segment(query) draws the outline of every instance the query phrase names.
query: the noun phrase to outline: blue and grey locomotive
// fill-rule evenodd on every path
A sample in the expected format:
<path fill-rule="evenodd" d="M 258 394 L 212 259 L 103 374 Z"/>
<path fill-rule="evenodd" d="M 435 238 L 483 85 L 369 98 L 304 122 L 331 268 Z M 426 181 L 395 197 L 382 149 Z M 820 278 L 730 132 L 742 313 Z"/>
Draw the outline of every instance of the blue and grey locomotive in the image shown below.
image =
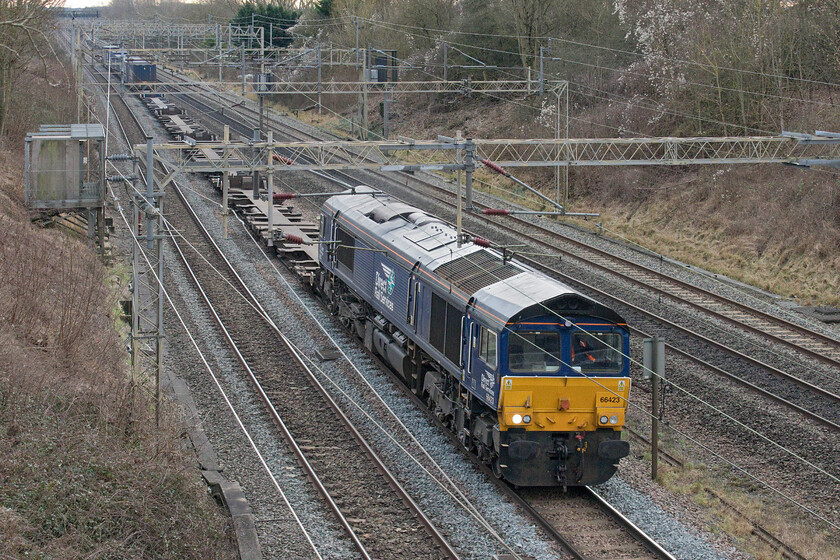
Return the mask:
<path fill-rule="evenodd" d="M 519 486 L 561 486 L 598 484 L 612 477 L 620 459 L 629 453 L 629 444 L 621 439 L 630 385 L 628 355 L 630 334 L 618 313 L 518 261 L 506 259 L 499 251 L 467 241 L 458 246 L 455 229 L 436 217 L 389 197 L 359 186 L 354 194 L 331 197 L 322 207 L 319 256 L 322 269 L 319 287 L 334 312 L 361 338 L 368 349 L 381 356 L 436 413 L 497 475 Z"/>

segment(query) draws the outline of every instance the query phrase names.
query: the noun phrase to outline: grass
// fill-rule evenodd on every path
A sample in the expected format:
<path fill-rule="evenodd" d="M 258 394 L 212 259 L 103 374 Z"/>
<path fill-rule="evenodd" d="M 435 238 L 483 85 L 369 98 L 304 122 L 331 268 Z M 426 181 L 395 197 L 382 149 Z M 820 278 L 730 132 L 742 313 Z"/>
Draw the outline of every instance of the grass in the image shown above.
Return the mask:
<path fill-rule="evenodd" d="M 658 483 L 673 493 L 688 497 L 704 511 L 704 520 L 696 520 L 712 533 L 725 533 L 735 538 L 740 549 L 760 559 L 782 558 L 774 549 L 753 534 L 753 525 L 724 504 L 706 489 L 711 490 L 742 513 L 798 552 L 813 560 L 835 560 L 840 557 L 840 541 L 826 530 L 816 529 L 812 518 L 788 502 L 763 490 L 732 471 L 727 467 L 713 465 L 697 457 L 698 450 L 666 428 L 660 431 L 660 448 L 670 454 L 680 458 L 683 464 L 682 468 L 671 466 L 660 459 Z M 649 422 L 636 417 L 629 417 L 628 426 L 637 432 L 649 434 L 650 429 Z M 649 447 L 641 450 L 643 464 L 650 464 Z"/>
<path fill-rule="evenodd" d="M 596 200 L 587 208 L 602 212 L 600 219 L 606 231 L 669 257 L 740 281 L 788 298 L 797 299 L 803 305 L 840 305 L 840 252 L 825 249 L 837 242 L 837 232 L 809 228 L 804 221 L 801 232 L 785 234 L 769 230 L 766 224 L 756 223 L 763 220 L 770 224 L 779 222 L 777 214 L 739 217 L 731 210 L 723 209 L 716 215 L 695 206 L 695 216 L 691 217 L 679 200 L 658 200 L 637 209 Z"/>
<path fill-rule="evenodd" d="M 827 530 L 815 530 L 809 518 L 804 518 L 801 511 L 786 503 L 781 503 L 773 497 L 762 494 L 723 469 L 711 468 L 704 464 L 690 464 L 679 470 L 668 466 L 661 468 L 661 482 L 664 487 L 678 494 L 686 495 L 709 512 L 712 525 L 708 528 L 713 531 L 722 531 L 743 542 L 745 551 L 757 558 L 781 558 L 780 554 L 753 534 L 753 525 L 706 491 L 708 487 L 742 513 L 798 552 L 813 560 L 836 560 L 840 555 L 840 546 Z"/>
<path fill-rule="evenodd" d="M 832 211 L 840 222 L 840 206 L 822 214 L 812 210 L 830 198 L 826 187 L 812 195 L 794 215 L 779 202 L 764 213 L 751 213 L 750 209 L 766 193 L 750 192 L 747 199 L 731 205 L 722 205 L 702 197 L 702 191 L 710 187 L 700 179 L 691 184 L 677 197 L 653 198 L 629 203 L 620 196 L 605 196 L 604 192 L 572 199 L 567 210 L 571 212 L 595 212 L 601 214 L 597 219 L 586 221 L 570 218 L 574 224 L 620 238 L 659 254 L 739 281 L 787 298 L 798 300 L 801 305 L 840 305 L 840 230 L 831 228 Z M 497 176 L 477 170 L 475 189 L 532 209 L 547 209 L 547 205 L 525 189 L 507 184 Z M 748 192 L 749 175 L 734 173 L 744 182 L 736 187 Z"/>

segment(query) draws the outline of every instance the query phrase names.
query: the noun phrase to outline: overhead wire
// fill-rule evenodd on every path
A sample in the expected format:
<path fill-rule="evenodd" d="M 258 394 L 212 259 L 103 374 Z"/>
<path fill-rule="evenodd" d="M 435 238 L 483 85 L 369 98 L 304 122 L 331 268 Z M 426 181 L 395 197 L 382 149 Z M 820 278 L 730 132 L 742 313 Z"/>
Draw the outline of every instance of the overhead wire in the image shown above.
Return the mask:
<path fill-rule="evenodd" d="M 793 82 L 797 82 L 834 87 L 840 87 L 840 83 L 831 82 L 749 70 L 682 59 L 675 57 L 663 57 L 663 60 L 717 70 L 726 70 L 765 78 L 782 79 Z M 415 26 L 390 22 L 385 22 L 368 18 L 360 18 L 367 23 L 379 25 L 383 27 L 390 26 L 391 31 L 400 31 L 394 28 L 403 28 L 426 32 L 436 32 L 442 35 L 460 35 L 487 38 L 505 38 L 515 40 L 520 37 L 516 35 L 468 32 L 457 30 L 448 30 Z M 566 43 L 578 46 L 641 58 L 647 57 L 645 53 L 583 42 L 564 38 L 545 35 L 534 37 L 536 41 Z M 476 45 L 465 44 L 465 46 L 476 48 L 482 48 Z M 526 55 L 533 58 L 537 55 Z M 510 53 L 518 56 L 519 53 Z"/>
<path fill-rule="evenodd" d="M 370 383 L 346 355 L 340 345 L 335 344 L 361 378 L 389 411 L 413 441 L 435 466 L 450 485 L 449 488 L 440 481 L 406 449 L 375 419 L 357 403 L 328 375 L 310 358 L 290 341 L 294 348 L 343 395 L 387 437 L 408 457 L 432 478 L 446 492 L 462 507 L 497 540 L 516 557 L 521 557 L 512 546 L 508 544 L 463 492 L 460 488 L 449 476 L 384 400 L 377 390 Z M 199 250 L 187 240 L 185 236 L 172 225 L 165 216 L 161 215 L 161 220 L 188 244 L 187 245 L 220 277 L 255 311 L 266 319 L 279 330 L 272 320 L 260 310 L 236 287 L 229 282 L 219 270 L 215 268 Z M 324 333 L 332 340 L 332 337 L 307 307 L 307 311 L 319 325 Z M 145 194 L 133 187 L 139 198 L 145 200 Z M 295 291 L 294 296 L 305 306 Z M 292 290 L 285 279 L 280 276 L 284 283 Z M 239 220 L 244 229 L 244 223 Z M 453 492 L 457 493 L 460 497 L 456 496 Z M 174 238 L 174 234 L 169 235 Z"/>
<path fill-rule="evenodd" d="M 757 92 L 749 90 L 718 85 L 702 83 L 669 76 L 657 75 L 657 80 L 669 82 L 676 84 L 681 87 L 685 85 L 725 92 L 760 96 L 764 98 L 776 99 L 782 101 L 793 102 L 831 107 L 837 107 L 838 105 L 834 103 L 816 100 L 800 99 L 775 94 L 767 92 Z M 558 57 L 552 57 L 552 59 L 561 60 L 569 63 L 600 70 L 605 70 L 616 73 L 647 79 L 649 76 L 639 72 L 605 66 Z"/>
<path fill-rule="evenodd" d="M 736 467 L 738 466 L 736 465 L 732 465 Z M 746 427 L 745 425 L 744 427 Z M 828 474 L 827 472 L 826 474 Z M 829 476 L 831 476 L 830 474 Z"/>
<path fill-rule="evenodd" d="M 223 399 L 234 417 L 238 426 L 245 436 L 258 459 L 274 485 L 291 514 L 318 558 L 323 560 L 323 557 L 311 537 L 299 516 L 286 495 L 250 433 L 244 424 L 198 344 L 185 322 L 175 303 L 170 297 L 163 284 L 162 279 L 157 277 L 155 270 L 134 231 L 120 204 L 116 195 L 109 185 L 112 196 L 115 200 L 117 210 L 131 235 L 131 239 L 135 248 L 142 256 L 157 284 L 159 289 L 165 297 L 204 365 L 214 382 Z M 145 202 L 152 203 L 145 199 L 145 194 L 137 189 L 113 161 L 106 160 L 122 178 Z M 110 114 L 112 108 L 110 104 L 110 88 L 106 108 L 106 114 Z M 112 133 L 106 127 L 105 132 L 107 138 Z M 97 115 L 93 115 L 96 120 L 102 124 Z M 106 121 L 110 120 L 106 115 Z"/>
<path fill-rule="evenodd" d="M 617 102 L 626 105 L 630 108 L 636 107 L 675 117 L 682 117 L 693 121 L 697 121 L 745 130 L 749 130 L 769 135 L 776 136 L 778 132 L 741 124 L 737 124 L 712 118 L 675 111 L 671 109 L 666 109 L 661 105 L 658 106 L 646 104 L 647 98 L 635 99 L 597 88 L 593 86 L 573 81 L 569 81 L 570 85 L 591 90 L 596 93 L 587 93 L 576 89 L 575 92 L 585 96 L 606 101 Z"/>

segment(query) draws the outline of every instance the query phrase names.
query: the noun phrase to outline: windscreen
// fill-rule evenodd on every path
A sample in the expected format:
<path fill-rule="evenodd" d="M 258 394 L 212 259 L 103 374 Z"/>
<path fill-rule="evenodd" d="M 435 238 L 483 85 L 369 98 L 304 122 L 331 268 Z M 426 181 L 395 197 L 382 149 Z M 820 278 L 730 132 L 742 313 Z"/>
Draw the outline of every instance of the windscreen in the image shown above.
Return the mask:
<path fill-rule="evenodd" d="M 516 331 L 511 331 L 508 337 L 509 370 L 513 373 L 528 373 L 537 374 L 558 372 L 560 368 L 560 336 L 558 332 Z"/>
<path fill-rule="evenodd" d="M 622 346 L 622 339 L 620 333 L 608 332 L 593 332 L 589 333 L 575 332 L 572 336 L 570 356 L 572 368 L 585 373 L 616 373 L 621 371 L 623 365 Z"/>

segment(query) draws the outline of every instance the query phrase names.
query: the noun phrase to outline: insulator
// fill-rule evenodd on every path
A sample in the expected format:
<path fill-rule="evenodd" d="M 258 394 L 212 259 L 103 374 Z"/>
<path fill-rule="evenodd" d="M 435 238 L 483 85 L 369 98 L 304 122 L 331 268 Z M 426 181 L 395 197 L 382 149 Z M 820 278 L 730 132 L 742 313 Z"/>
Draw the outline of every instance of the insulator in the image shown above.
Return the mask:
<path fill-rule="evenodd" d="M 504 170 L 501 166 L 485 158 L 481 160 L 484 165 L 494 171 L 504 176 L 508 176 L 508 172 Z"/>
<path fill-rule="evenodd" d="M 287 157 L 275 153 L 273 156 L 276 161 L 280 161 L 288 165 L 293 165 L 294 161 L 291 159 Z"/>
<path fill-rule="evenodd" d="M 125 161 L 134 160 L 135 156 L 132 154 L 115 154 L 108 156 L 104 159 L 111 161 Z"/>
<path fill-rule="evenodd" d="M 304 241 L 302 237 L 290 234 L 284 234 L 283 239 L 284 242 L 290 244 L 304 244 Z"/>
<path fill-rule="evenodd" d="M 273 202 L 283 202 L 294 198 L 297 196 L 296 193 L 275 193 L 273 196 Z"/>
<path fill-rule="evenodd" d="M 138 179 L 138 177 L 134 175 L 125 176 L 121 175 L 106 176 L 106 181 L 111 182 L 129 182 L 134 181 Z"/>
<path fill-rule="evenodd" d="M 509 215 L 510 211 L 506 209 L 486 209 L 481 212 L 485 215 L 493 215 L 500 216 Z"/>
<path fill-rule="evenodd" d="M 489 247 L 491 246 L 491 242 L 487 239 L 482 238 L 478 237 L 473 237 L 472 239 L 472 243 L 478 246 L 483 247 Z"/>

